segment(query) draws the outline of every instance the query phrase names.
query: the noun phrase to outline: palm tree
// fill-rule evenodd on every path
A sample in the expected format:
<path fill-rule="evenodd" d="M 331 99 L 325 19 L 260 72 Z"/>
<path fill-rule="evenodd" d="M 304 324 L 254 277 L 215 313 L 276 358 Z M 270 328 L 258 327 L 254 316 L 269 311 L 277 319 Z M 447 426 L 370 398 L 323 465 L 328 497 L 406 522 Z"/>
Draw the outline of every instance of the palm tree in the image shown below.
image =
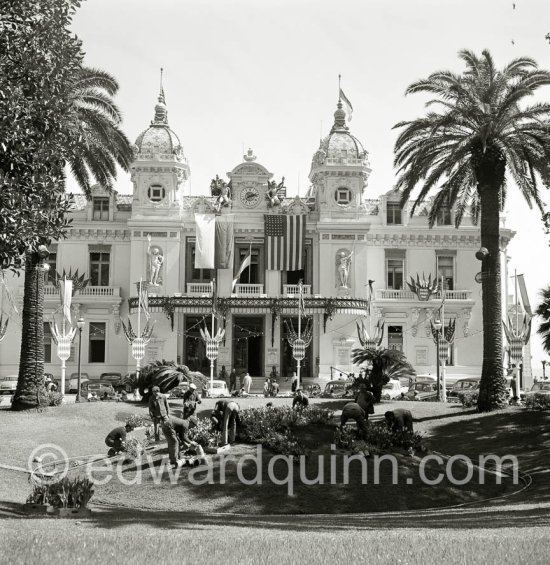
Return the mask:
<path fill-rule="evenodd" d="M 540 295 L 542 300 L 535 312 L 536 315 L 541 317 L 542 321 L 537 331 L 542 337 L 544 350 L 548 353 L 550 353 L 550 286 L 548 286 L 541 290 Z"/>
<path fill-rule="evenodd" d="M 480 217 L 481 245 L 488 251 L 478 254 L 482 259 L 483 362 L 478 407 L 479 411 L 488 411 L 506 404 L 506 384 L 503 376 L 499 231 L 499 214 L 505 203 L 507 188 L 507 175 L 516 183 L 529 205 L 535 204 L 543 213 L 543 205 L 539 193 L 540 183 L 550 186 L 550 104 L 540 103 L 520 107 L 520 103 L 542 86 L 550 84 L 550 72 L 539 69 L 531 58 L 516 58 L 501 70 L 497 69 L 489 52 L 485 50 L 480 57 L 469 51 L 460 51 L 459 56 L 467 66 L 462 75 L 443 70 L 408 86 L 407 93 L 427 93 L 435 97 L 426 104 L 438 107 L 417 120 L 397 123 L 396 128 L 403 128 L 396 142 L 395 165 L 399 168 L 396 189 L 402 190 L 402 205 L 408 200 L 414 188 L 420 184 L 420 191 L 411 213 L 435 187 L 439 188 L 429 215 L 430 228 L 434 225 L 439 211 L 446 206 L 456 206 L 455 226 L 459 226 L 466 212 L 470 213 L 476 224 Z"/>
<path fill-rule="evenodd" d="M 76 72 L 72 87 L 72 112 L 67 118 L 70 122 L 71 136 L 76 143 L 68 158 L 68 164 L 77 182 L 87 198 L 91 198 L 91 186 L 90 181 L 92 177 L 108 190 L 112 191 L 112 182 L 116 177 L 116 163 L 128 172 L 132 157 L 130 142 L 120 128 L 122 118 L 119 110 L 112 99 L 118 90 L 118 84 L 115 78 L 104 71 L 82 67 Z M 15 410 L 38 407 L 42 402 L 41 398 L 44 388 L 43 304 L 44 290 L 44 278 L 41 266 L 47 253 L 43 245 L 42 254 L 30 251 L 26 255 L 21 348 L 18 386 L 11 406 Z"/>
<path fill-rule="evenodd" d="M 357 348 L 352 350 L 352 359 L 354 364 L 361 364 L 367 362 L 373 365 L 366 382 L 364 379 L 358 378 L 354 382 L 353 387 L 359 387 L 364 384 L 371 388 L 373 394 L 377 402 L 381 401 L 382 387 L 391 379 L 399 379 L 399 377 L 416 375 L 415 371 L 402 352 L 395 349 L 367 348 Z"/>

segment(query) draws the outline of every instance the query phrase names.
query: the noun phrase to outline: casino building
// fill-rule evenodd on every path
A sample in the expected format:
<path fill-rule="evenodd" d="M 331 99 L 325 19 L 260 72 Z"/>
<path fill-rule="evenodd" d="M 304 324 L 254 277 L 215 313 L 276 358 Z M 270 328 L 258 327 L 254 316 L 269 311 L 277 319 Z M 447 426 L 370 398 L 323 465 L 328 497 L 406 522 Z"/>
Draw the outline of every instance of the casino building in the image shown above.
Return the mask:
<path fill-rule="evenodd" d="M 178 136 L 170 127 L 162 92 L 151 123 L 136 139 L 131 173 L 133 195 L 108 194 L 101 186 L 95 186 L 90 203 L 79 194 L 74 197 L 68 239 L 50 245 L 50 268 L 45 300 L 46 370 L 58 376 L 60 363 L 47 321 L 59 314 L 59 294 L 53 283 L 55 272 L 77 270 L 89 278 L 89 285 L 73 298 L 73 319 L 83 316 L 86 322 L 82 335 L 82 371 L 95 378 L 104 371 L 126 372 L 136 367 L 120 321 L 129 319 L 137 330 L 137 284 L 148 280 L 148 309 L 156 323 L 141 364 L 160 359 L 174 360 L 209 375 L 210 362 L 199 330 L 205 326 L 211 330 L 212 280 L 216 278 L 216 327 L 226 328 L 220 344 L 216 371 L 223 365 L 262 378 L 275 365 L 284 377 L 296 366 L 287 337 L 298 329 L 298 282 L 303 280 L 304 312 L 300 327 L 310 341 L 302 365 L 302 378 L 328 378 L 336 371 L 354 371 L 350 351 L 359 345 L 356 323 L 361 321 L 372 334 L 379 321 L 385 323 L 382 345 L 402 350 L 419 374 L 435 374 L 436 352 L 430 326 L 441 304 L 442 292 L 415 294 L 407 284 L 414 277 L 443 280 L 445 291 L 445 322 L 456 320 L 454 342 L 450 345 L 447 375 L 480 374 L 482 359 L 481 285 L 474 279 L 481 266 L 474 253 L 480 248 L 480 230 L 466 218 L 458 230 L 453 226 L 453 208 L 443 209 L 434 228 L 428 228 L 429 200 L 410 215 L 410 203 L 400 207 L 400 195 L 385 187 L 367 187 L 371 170 L 368 151 L 350 131 L 342 105 L 339 101 L 330 132 L 313 152 L 307 193 L 301 197 L 287 198 L 285 187 L 268 168 L 269 155 L 256 156 L 250 149 L 224 178 L 213 183 L 213 195 L 185 196 L 191 169 Z M 265 227 L 273 216 L 303 216 L 303 241 L 301 269 L 275 270 L 268 264 Z M 197 214 L 231 218 L 233 262 L 228 268 L 197 268 Z M 0 375 L 17 372 L 20 330 L 16 320 L 0 345 Z M 507 277 L 506 246 L 515 232 L 502 227 L 503 277 Z M 8 281 L 15 295 L 22 302 L 23 277 Z M 66 375 L 76 370 L 76 339 Z M 239 267 L 249 255 L 251 264 L 239 274 Z"/>

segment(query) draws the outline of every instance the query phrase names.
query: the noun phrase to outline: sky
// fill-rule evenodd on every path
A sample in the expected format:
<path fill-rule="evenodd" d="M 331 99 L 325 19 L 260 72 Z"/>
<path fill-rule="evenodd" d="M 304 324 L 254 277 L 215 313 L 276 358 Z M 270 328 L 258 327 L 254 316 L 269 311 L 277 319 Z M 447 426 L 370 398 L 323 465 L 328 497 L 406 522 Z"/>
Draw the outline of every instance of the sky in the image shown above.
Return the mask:
<path fill-rule="evenodd" d="M 217 174 L 223 177 L 242 161 L 243 154 L 250 148 L 278 182 L 284 176 L 288 196 L 307 193 L 310 162 L 322 136 L 328 135 L 338 100 L 338 80 L 354 108 L 350 129 L 369 152 L 372 171 L 365 196 L 374 199 L 394 186 L 393 150 L 397 132 L 391 128 L 398 122 L 424 115 L 426 98 L 420 95 L 404 96 L 407 85 L 438 70 L 462 71 L 463 65 L 456 53 L 465 48 L 478 53 L 488 48 L 500 68 L 518 56 L 530 56 L 543 68 L 550 68 L 550 43 L 545 37 L 550 31 L 550 2 L 546 0 L 313 0 L 85 0 L 76 15 L 71 29 L 82 39 L 86 65 L 106 70 L 115 76 L 121 85 L 116 101 L 124 116 L 122 127 L 132 141 L 150 124 L 159 92 L 161 66 L 170 127 L 178 134 L 192 172 L 186 194 L 208 194 L 211 179 Z M 550 237 L 544 234 L 538 211 L 529 209 L 516 190 L 509 190 L 506 225 L 517 232 L 509 247 L 510 268 L 524 274 L 532 306 L 538 303 L 538 291 L 549 283 Z M 534 374 L 540 374 L 544 355 L 538 336 L 532 336 Z M 132 193 L 129 174 L 121 172 L 115 186 L 120 193 Z M 550 87 L 540 92 L 544 99 L 550 98 Z M 68 189 L 78 191 L 70 179 Z M 550 210 L 550 193 L 545 197 Z"/>

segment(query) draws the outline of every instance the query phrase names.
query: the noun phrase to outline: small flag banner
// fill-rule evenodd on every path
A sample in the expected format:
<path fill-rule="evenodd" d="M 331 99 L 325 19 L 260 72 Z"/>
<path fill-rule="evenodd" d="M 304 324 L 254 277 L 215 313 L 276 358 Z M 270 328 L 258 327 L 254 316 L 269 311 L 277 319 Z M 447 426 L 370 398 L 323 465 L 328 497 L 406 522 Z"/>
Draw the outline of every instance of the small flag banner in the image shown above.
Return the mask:
<path fill-rule="evenodd" d="M 270 270 L 289 271 L 299 270 L 303 268 L 303 262 L 305 241 L 306 221 L 306 215 L 284 215 L 264 214 L 265 236 L 265 242 L 267 263 L 266 268 Z"/>
<path fill-rule="evenodd" d="M 347 122 L 351 121 L 352 118 L 353 108 L 350 101 L 344 93 L 342 89 L 340 87 L 340 99 L 343 103 L 345 112 L 346 112 Z"/>
<path fill-rule="evenodd" d="M 227 215 L 217 216 L 213 214 L 195 214 L 196 232 L 195 265 L 196 269 L 233 268 L 234 231 L 233 224 L 233 215 Z"/>
<path fill-rule="evenodd" d="M 240 266 L 232 283 L 232 293 L 234 289 L 239 279 L 239 278 L 246 268 L 250 266 L 251 264 L 251 252 L 249 252 L 249 254 L 245 257 Z"/>

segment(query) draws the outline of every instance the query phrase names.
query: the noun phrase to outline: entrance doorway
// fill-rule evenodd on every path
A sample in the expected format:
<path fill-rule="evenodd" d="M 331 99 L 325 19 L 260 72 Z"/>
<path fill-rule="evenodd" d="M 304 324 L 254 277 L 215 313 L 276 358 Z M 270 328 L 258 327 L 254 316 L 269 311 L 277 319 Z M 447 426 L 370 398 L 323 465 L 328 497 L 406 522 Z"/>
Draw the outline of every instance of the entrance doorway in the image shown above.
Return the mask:
<path fill-rule="evenodd" d="M 259 377 L 263 376 L 264 370 L 263 353 L 264 355 L 264 328 L 265 320 L 263 316 L 257 317 L 244 316 L 233 318 L 233 367 L 236 371 L 237 375 L 248 372 L 251 376 L 255 376 Z"/>
<path fill-rule="evenodd" d="M 297 370 L 297 362 L 293 357 L 293 353 L 292 348 L 288 341 L 289 333 L 289 329 L 294 330 L 297 334 L 298 322 L 298 318 L 285 317 L 281 319 L 280 336 L 281 334 L 281 377 L 285 379 L 291 377 L 293 372 Z M 312 343 L 306 348 L 305 357 L 300 363 L 300 380 L 312 378 L 313 374 L 312 363 Z M 302 332 L 306 329 L 307 320 L 311 319 L 302 318 L 301 326 Z"/>
<path fill-rule="evenodd" d="M 185 363 L 191 371 L 199 371 L 206 375 L 210 375 L 210 361 L 206 356 L 206 347 L 200 333 L 200 329 L 205 327 L 207 323 L 204 316 L 199 317 L 195 316 L 185 316 Z"/>

